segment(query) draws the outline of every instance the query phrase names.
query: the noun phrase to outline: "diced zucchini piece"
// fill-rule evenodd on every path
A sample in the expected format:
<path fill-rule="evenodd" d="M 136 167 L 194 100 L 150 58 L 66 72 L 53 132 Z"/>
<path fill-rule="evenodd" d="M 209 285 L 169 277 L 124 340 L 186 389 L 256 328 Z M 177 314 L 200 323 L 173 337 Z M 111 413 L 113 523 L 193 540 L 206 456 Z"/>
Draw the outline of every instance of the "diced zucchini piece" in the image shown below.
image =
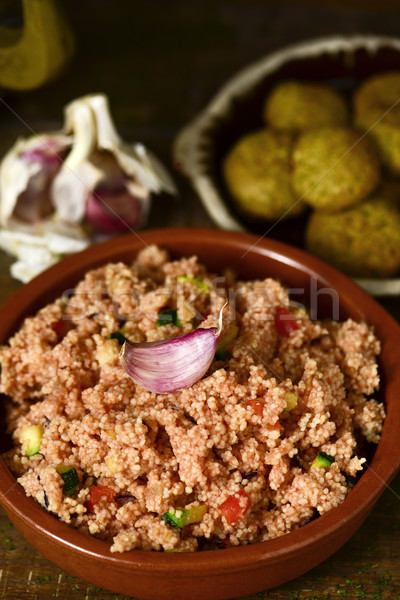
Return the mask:
<path fill-rule="evenodd" d="M 59 465 L 55 468 L 62 478 L 64 482 L 63 491 L 66 496 L 72 496 L 76 491 L 80 483 L 79 477 L 77 472 L 75 468 L 64 465 Z"/>
<path fill-rule="evenodd" d="M 205 293 L 209 292 L 210 288 L 209 285 L 202 280 L 194 276 L 182 275 L 178 276 L 177 277 L 177 282 L 180 283 L 193 283 L 201 292 L 205 292 Z"/>
<path fill-rule="evenodd" d="M 122 332 L 122 330 L 117 330 L 119 331 L 114 332 L 109 335 L 109 339 L 116 339 L 120 345 L 122 345 L 127 341 L 129 341 Z"/>
<path fill-rule="evenodd" d="M 27 426 L 22 429 L 20 435 L 20 441 L 22 445 L 25 455 L 29 457 L 34 455 L 38 453 L 40 449 L 43 434 L 44 430 L 42 425 L 30 425 L 32 426 Z"/>
<path fill-rule="evenodd" d="M 201 505 L 186 509 L 173 509 L 163 514 L 162 519 L 169 525 L 182 528 L 183 527 L 190 524 L 196 523 L 201 521 L 207 509 L 207 505 Z"/>
<path fill-rule="evenodd" d="M 107 365 L 116 364 L 119 358 L 120 348 L 119 346 L 120 342 L 116 343 L 114 339 L 104 339 L 101 344 L 97 346 L 95 355 L 100 367 Z"/>
<path fill-rule="evenodd" d="M 124 467 L 120 462 L 116 461 L 116 460 L 113 456 L 109 456 L 105 459 L 105 463 L 106 463 L 108 468 L 112 474 L 115 474 L 122 471 Z"/>
<path fill-rule="evenodd" d="M 286 407 L 283 412 L 289 412 L 294 409 L 297 405 L 298 401 L 298 399 L 297 395 L 290 391 L 286 391 L 288 392 L 285 392 L 284 398 L 286 402 Z"/>
<path fill-rule="evenodd" d="M 185 511 L 183 526 L 195 523 L 200 522 L 207 510 L 207 505 L 200 505 L 191 508 Z"/>
<path fill-rule="evenodd" d="M 156 326 L 159 327 L 166 325 L 172 324 L 179 327 L 182 327 L 182 324 L 179 318 L 177 313 L 177 309 L 168 309 L 159 313 L 157 324 Z"/>
<path fill-rule="evenodd" d="M 227 346 L 238 336 L 239 328 L 236 323 L 233 323 L 224 335 L 219 337 L 215 355 L 217 359 L 222 360 L 226 358 L 227 352 Z"/>
<path fill-rule="evenodd" d="M 329 468 L 334 461 L 335 461 L 334 457 L 331 456 L 323 452 L 320 452 L 316 457 L 312 463 L 310 469 L 313 469 L 318 467 L 321 468 L 325 468 L 323 469 Z"/>

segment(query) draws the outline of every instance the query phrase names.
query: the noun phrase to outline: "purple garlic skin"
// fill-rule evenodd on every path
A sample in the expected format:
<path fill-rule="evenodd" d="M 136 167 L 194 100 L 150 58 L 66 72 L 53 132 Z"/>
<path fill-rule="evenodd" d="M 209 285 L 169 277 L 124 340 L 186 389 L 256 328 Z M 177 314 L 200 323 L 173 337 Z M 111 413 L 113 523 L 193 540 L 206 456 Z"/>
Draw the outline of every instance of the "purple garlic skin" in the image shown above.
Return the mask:
<path fill-rule="evenodd" d="M 138 199 L 125 190 L 117 191 L 99 191 L 88 194 L 86 205 L 86 219 L 91 226 L 98 232 L 107 234 L 124 233 L 135 229 L 140 221 L 141 217 L 141 204 Z"/>
<path fill-rule="evenodd" d="M 56 165 L 60 166 L 65 155 L 64 146 L 57 143 L 56 139 L 49 139 L 45 142 L 41 142 L 35 147 L 29 148 L 20 152 L 19 157 L 22 160 L 28 163 L 39 162 L 43 168 L 47 168 L 52 165 Z"/>
<path fill-rule="evenodd" d="M 65 155 L 65 145 L 60 145 L 54 140 L 49 139 L 45 142 L 41 142 L 35 147 L 28 148 L 19 154 L 18 159 L 24 162 L 28 165 L 38 165 L 39 170 L 30 177 L 26 188 L 18 197 L 13 214 L 16 217 L 27 223 L 36 223 L 49 216 L 54 212 L 54 208 L 51 196 L 51 187 L 55 177 L 61 168 L 62 162 Z"/>
<path fill-rule="evenodd" d="M 143 213 L 147 202 L 131 193 L 127 187 L 129 181 L 126 175 L 119 165 L 114 156 L 109 152 L 95 152 L 92 158 L 92 163 L 103 172 L 103 180 L 92 190 L 88 190 L 85 213 L 86 220 L 97 232 L 108 234 L 126 233 L 136 229 L 143 221 Z"/>

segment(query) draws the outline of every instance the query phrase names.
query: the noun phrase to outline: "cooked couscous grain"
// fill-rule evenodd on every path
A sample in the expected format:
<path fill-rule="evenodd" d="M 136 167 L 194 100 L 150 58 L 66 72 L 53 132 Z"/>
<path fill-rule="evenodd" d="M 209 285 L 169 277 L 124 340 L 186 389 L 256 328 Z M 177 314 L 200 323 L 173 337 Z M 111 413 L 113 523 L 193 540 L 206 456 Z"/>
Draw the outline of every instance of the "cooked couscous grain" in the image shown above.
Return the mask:
<path fill-rule="evenodd" d="M 228 296 L 228 289 L 213 286 L 213 276 L 194 258 L 171 261 L 165 251 L 154 247 L 142 251 L 131 266 L 117 262 L 89 272 L 66 303 L 59 299 L 24 321 L 20 329 L 1 350 L 1 392 L 7 396 L 9 427 L 15 447 L 4 455 L 7 464 L 27 493 L 51 513 L 81 531 L 111 542 L 112 553 L 133 549 L 191 552 L 198 549 L 236 546 L 274 538 L 290 532 L 341 503 L 351 489 L 348 480 L 362 470 L 365 461 L 355 439 L 357 430 L 369 441 L 377 444 L 385 415 L 384 406 L 371 396 L 379 384 L 376 359 L 380 349 L 372 330 L 364 323 L 313 322 L 305 312 L 290 313 L 288 292 L 277 280 L 241 282 L 230 276 L 230 310 L 225 313 L 221 336 L 228 335 L 223 358 L 215 358 L 207 374 L 191 387 L 173 394 L 156 394 L 145 390 L 131 380 L 119 363 L 120 341 L 142 342 L 164 340 L 192 330 L 215 325 L 220 310 Z M 21 441 L 21 432 L 36 425 L 33 455 L 27 456 Z M 159 314 L 164 311 L 175 311 L 179 319 L 160 326 Z M 328 458 L 319 466 L 315 460 L 319 453 Z M 79 484 L 65 492 L 78 475 Z M 287 324 L 277 322 L 284 315 Z"/>

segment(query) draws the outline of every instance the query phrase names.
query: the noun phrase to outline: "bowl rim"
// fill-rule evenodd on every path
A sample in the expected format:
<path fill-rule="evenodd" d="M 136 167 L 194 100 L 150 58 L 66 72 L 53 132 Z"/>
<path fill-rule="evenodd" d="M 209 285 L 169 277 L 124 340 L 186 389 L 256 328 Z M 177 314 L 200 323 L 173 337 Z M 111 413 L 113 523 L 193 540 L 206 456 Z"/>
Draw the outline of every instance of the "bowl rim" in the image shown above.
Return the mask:
<path fill-rule="evenodd" d="M 234 103 L 259 84 L 262 80 L 280 69 L 286 62 L 316 57 L 324 53 L 335 55 L 341 52 L 351 53 L 363 49 L 372 54 L 384 48 L 391 48 L 400 52 L 400 37 L 374 34 L 334 34 L 296 42 L 273 51 L 243 67 L 222 84 L 205 107 L 182 128 L 175 138 L 173 144 L 173 155 L 175 165 L 191 182 L 209 216 L 215 224 L 224 229 L 235 231 L 249 231 L 245 224 L 231 212 L 230 208 L 223 195 L 208 172 L 204 161 L 209 145 L 209 132 L 218 121 L 226 121 Z M 400 295 L 400 277 L 378 279 L 374 278 L 355 278 L 356 282 L 369 293 L 376 297 Z"/>
<path fill-rule="evenodd" d="M 219 251 L 229 248 L 257 254 L 299 269 L 309 276 L 316 276 L 321 283 L 337 289 L 340 298 L 350 300 L 359 312 L 361 319 L 366 311 L 369 321 L 378 328 L 383 339 L 385 356 L 391 357 L 390 368 L 392 378 L 386 382 L 385 396 L 399 407 L 400 401 L 397 391 L 400 385 L 400 353 L 398 349 L 400 326 L 387 312 L 350 279 L 325 263 L 303 251 L 274 240 L 258 238 L 251 234 L 199 228 L 164 228 L 123 236 L 97 244 L 52 266 L 29 283 L 24 285 L 0 307 L 0 343 L 10 336 L 8 320 L 10 314 L 19 315 L 38 298 L 50 293 L 56 298 L 55 289 L 61 290 L 64 278 L 76 275 L 76 284 L 81 277 L 80 273 L 110 261 L 118 260 L 118 256 L 131 252 L 132 257 L 141 249 L 143 241 L 146 245 L 154 243 L 172 247 L 180 243 L 215 245 Z M 223 574 L 233 569 L 239 571 L 278 561 L 282 556 L 289 556 L 321 540 L 372 507 L 400 468 L 400 448 L 397 444 L 398 424 L 385 420 L 382 438 L 369 467 L 342 503 L 310 523 L 287 535 L 267 541 L 229 549 L 191 553 L 173 553 L 173 569 L 185 569 L 185 576 L 202 577 L 205 572 Z M 134 550 L 121 554 L 110 554 L 110 544 L 84 534 L 57 520 L 32 499 L 27 497 L 0 457 L 0 504 L 30 528 L 53 540 L 68 550 L 109 565 L 152 573 L 153 577 L 165 575 L 171 568 L 171 554 Z"/>

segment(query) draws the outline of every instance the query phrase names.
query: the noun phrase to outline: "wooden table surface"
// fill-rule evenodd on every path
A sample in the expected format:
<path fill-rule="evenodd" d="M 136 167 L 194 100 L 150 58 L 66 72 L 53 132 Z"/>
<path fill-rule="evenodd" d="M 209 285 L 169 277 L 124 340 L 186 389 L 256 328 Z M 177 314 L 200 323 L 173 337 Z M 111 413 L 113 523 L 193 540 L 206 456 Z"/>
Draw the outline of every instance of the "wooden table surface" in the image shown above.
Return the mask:
<path fill-rule="evenodd" d="M 75 97 L 92 91 L 104 91 L 109 95 L 114 116 L 120 130 L 128 140 L 144 142 L 170 165 L 172 140 L 181 127 L 202 108 L 223 81 L 241 67 L 270 51 L 288 43 L 329 33 L 371 32 L 392 35 L 400 35 L 400 2 L 329 2 L 327 8 L 322 8 L 321 3 L 244 1 L 180 0 L 172 2 L 150 0 L 140 3 L 122 0 L 117 3 L 110 0 L 69 0 L 65 5 L 77 37 L 77 54 L 73 63 L 60 79 L 44 89 L 22 94 L 2 91 L 1 97 L 14 112 L 2 105 L 0 109 L 0 152 L 4 152 L 18 135 L 28 135 L 28 127 L 36 131 L 60 125 L 63 104 Z M 334 600 L 341 598 L 379 600 L 400 600 L 400 476 L 386 491 L 361 529 L 339 552 L 315 569 L 288 584 L 247 598 Z M 0 599 L 13 600 L 58 598 L 62 600 L 109 600 L 123 597 L 87 584 L 54 566 L 24 541 L 0 510 Z M 182 199 L 168 202 L 154 200 L 149 227 L 161 227 L 166 225 L 213 226 L 187 182 L 176 176 Z M 20 286 L 8 274 L 10 258 L 0 253 L 0 303 Z M 399 300 L 383 303 L 399 318 Z"/>

